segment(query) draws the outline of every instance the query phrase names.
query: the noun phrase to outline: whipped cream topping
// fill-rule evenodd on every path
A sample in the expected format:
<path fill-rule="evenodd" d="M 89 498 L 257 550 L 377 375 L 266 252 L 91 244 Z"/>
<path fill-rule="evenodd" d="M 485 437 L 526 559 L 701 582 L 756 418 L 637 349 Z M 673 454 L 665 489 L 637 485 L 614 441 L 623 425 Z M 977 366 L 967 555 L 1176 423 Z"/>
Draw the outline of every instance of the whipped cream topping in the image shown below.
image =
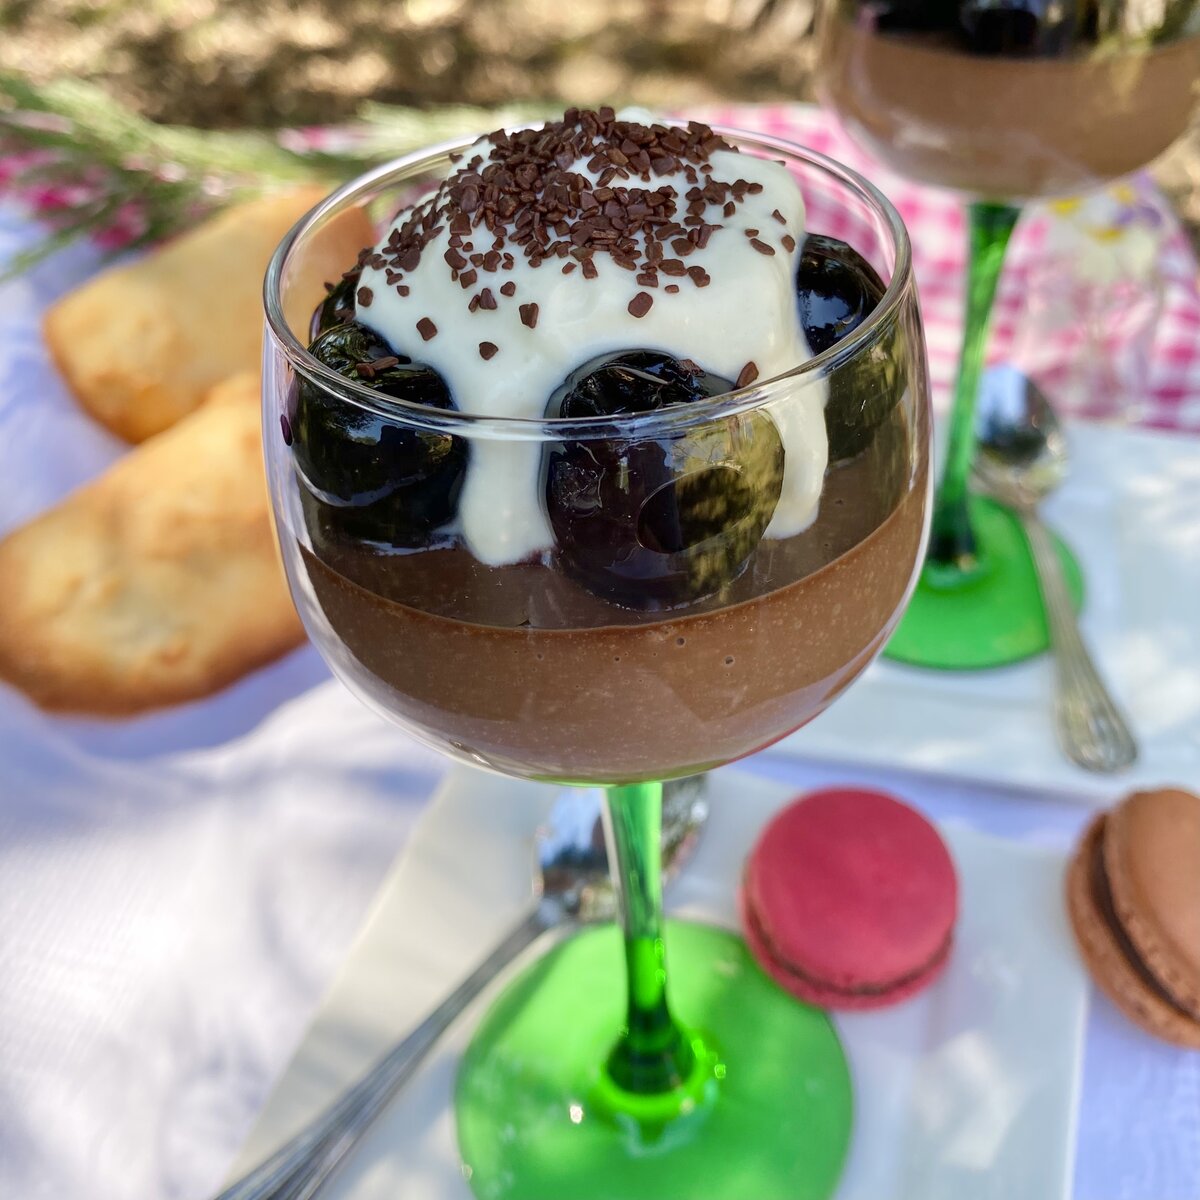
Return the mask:
<path fill-rule="evenodd" d="M 598 356 L 637 348 L 661 351 L 742 384 L 788 372 L 810 356 L 797 314 L 794 279 L 804 236 L 805 209 L 798 185 L 782 164 L 737 153 L 703 125 L 683 129 L 616 120 L 611 111 L 571 112 L 542 131 L 489 135 L 467 151 L 457 170 L 430 200 L 404 213 L 362 266 L 356 316 L 398 351 L 435 368 L 445 379 L 460 411 L 497 417 L 542 418 L 551 395 L 573 369 Z M 473 437 L 459 507 L 459 531 L 472 554 L 485 564 L 499 566 L 538 556 L 554 544 L 541 493 L 541 444 Z M 827 390 L 820 380 L 794 386 L 768 407 L 786 452 L 782 494 L 765 536 L 779 538 L 803 531 L 816 516 L 828 453 L 823 413 Z"/>

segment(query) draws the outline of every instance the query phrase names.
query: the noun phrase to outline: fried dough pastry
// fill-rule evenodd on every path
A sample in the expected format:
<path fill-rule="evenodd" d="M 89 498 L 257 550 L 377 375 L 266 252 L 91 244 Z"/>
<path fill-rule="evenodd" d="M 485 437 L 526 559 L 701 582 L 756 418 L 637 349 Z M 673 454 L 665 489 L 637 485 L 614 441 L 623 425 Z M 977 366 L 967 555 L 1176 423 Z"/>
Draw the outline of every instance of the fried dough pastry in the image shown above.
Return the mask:
<path fill-rule="evenodd" d="M 119 436 L 135 442 L 157 434 L 197 407 L 210 388 L 236 372 L 257 369 L 261 359 L 263 274 L 272 252 L 289 228 L 324 195 L 324 188 L 314 185 L 264 197 L 228 209 L 138 261 L 103 272 L 55 303 L 46 313 L 43 332 L 53 358 L 78 400 L 94 417 Z M 305 332 L 311 312 L 324 296 L 324 281 L 336 281 L 375 234 L 363 211 L 349 210 L 333 221 L 305 247 L 307 256 L 288 295 L 287 318 L 294 329 Z"/>
<path fill-rule="evenodd" d="M 257 374 L 247 372 L 220 385 L 197 411 L 117 461 L 106 473 L 0 541 L 0 678 L 10 681 L 47 709 L 119 715 L 205 696 L 297 645 L 304 635 L 287 590 L 271 527 L 262 460 Z"/>

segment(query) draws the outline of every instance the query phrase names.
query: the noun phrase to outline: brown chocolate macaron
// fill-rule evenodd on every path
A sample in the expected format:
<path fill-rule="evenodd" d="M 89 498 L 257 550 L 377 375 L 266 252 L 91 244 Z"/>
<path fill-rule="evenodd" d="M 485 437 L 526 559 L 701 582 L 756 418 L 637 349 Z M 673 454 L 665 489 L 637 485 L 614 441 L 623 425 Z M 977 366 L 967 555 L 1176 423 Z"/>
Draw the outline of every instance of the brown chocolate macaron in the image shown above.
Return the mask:
<path fill-rule="evenodd" d="M 1067 872 L 1067 906 L 1081 952 L 1093 980 L 1130 1019 L 1155 1036 L 1186 1047 L 1200 1049 L 1200 797 L 1179 789 L 1133 793 L 1114 809 L 1095 818 L 1087 828 Z"/>

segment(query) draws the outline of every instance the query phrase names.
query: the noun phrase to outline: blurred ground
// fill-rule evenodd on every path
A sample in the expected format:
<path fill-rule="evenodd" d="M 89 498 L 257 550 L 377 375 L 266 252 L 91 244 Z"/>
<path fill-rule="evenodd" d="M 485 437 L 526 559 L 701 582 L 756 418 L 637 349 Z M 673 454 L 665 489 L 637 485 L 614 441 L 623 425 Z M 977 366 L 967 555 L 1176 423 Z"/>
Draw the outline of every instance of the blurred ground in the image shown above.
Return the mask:
<path fill-rule="evenodd" d="M 0 0 L 0 65 L 42 79 L 67 74 L 94 81 L 153 119 L 210 127 L 297 125 L 345 120 L 364 99 L 419 105 L 453 102 L 492 105 L 517 100 L 613 101 L 678 106 L 719 99 L 767 100 L 811 98 L 812 45 L 808 36 L 814 0 L 390 0 Z M 1156 169 L 1200 243 L 1200 136 L 1194 134 Z"/>
<path fill-rule="evenodd" d="M 811 0 L 7 0 L 0 0 L 0 66 L 16 67 L 40 78 L 67 72 L 95 81 L 155 119 L 208 126 L 322 123 L 347 117 L 364 98 L 403 104 L 453 102 L 492 105 L 518 99 L 627 100 L 684 104 L 702 99 L 803 97 L 808 93 Z"/>

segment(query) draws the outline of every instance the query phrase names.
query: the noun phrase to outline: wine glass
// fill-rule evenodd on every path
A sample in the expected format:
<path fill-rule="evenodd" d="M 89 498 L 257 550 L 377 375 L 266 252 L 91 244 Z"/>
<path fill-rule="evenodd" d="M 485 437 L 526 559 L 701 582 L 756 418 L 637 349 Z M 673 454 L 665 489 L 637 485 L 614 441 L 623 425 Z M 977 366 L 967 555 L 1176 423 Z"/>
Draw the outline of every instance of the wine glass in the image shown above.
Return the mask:
<path fill-rule="evenodd" d="M 929 386 L 907 236 L 896 213 L 873 187 L 833 161 L 769 137 L 719 130 L 744 156 L 782 161 L 803 191 L 809 232 L 848 241 L 880 283 L 878 305 L 852 333 L 778 377 L 658 410 L 524 419 L 484 416 L 383 395 L 308 353 L 312 330 L 291 328 L 283 313 L 305 257 L 332 221 L 390 214 L 437 188 L 466 144 L 436 147 L 384 166 L 339 190 L 302 221 L 277 251 L 267 274 L 264 434 L 275 525 L 293 595 L 312 639 L 339 678 L 370 705 L 452 757 L 518 777 L 604 787 L 609 852 L 621 901 L 621 926 L 579 934 L 549 951 L 514 979 L 485 1016 L 461 1065 L 455 1096 L 462 1169 L 480 1198 L 703 1194 L 707 1197 L 825 1197 L 836 1183 L 848 1144 L 852 1101 L 846 1061 L 831 1021 L 770 983 L 732 933 L 698 924 L 671 923 L 664 941 L 658 854 L 662 781 L 714 768 L 784 737 L 818 714 L 868 665 L 890 634 L 913 586 L 927 533 Z M 418 547 L 405 526 L 418 504 L 450 514 L 466 472 L 502 453 L 539 466 L 547 500 L 570 508 L 552 553 L 494 567 L 471 554 L 451 516 Z M 815 521 L 785 537 L 763 536 L 780 492 L 779 429 L 813 411 L 830 444 Z M 426 463 L 422 494 L 397 508 L 386 493 L 389 463 Z M 632 541 L 609 561 L 578 522 L 608 520 L 607 538 Z M 702 372 L 706 345 L 687 348 Z"/>
<path fill-rule="evenodd" d="M 976 442 L 974 411 L 985 354 L 989 315 L 1009 239 L 1025 201 L 1083 192 L 1144 166 L 1170 145 L 1187 126 L 1200 86 L 1200 5 L 1194 0 L 1168 0 L 1152 5 L 1126 0 L 825 0 L 819 14 L 818 90 L 856 140 L 899 174 L 968 194 L 969 259 L 964 333 L 943 469 L 934 505 L 929 551 L 917 591 L 886 654 L 912 664 L 944 668 L 978 668 L 1010 663 L 1047 649 L 1047 630 L 1028 548 L 1008 511 L 967 489 Z M 1078 565 L 1062 543 L 1058 548 L 1077 602 L 1083 590 Z"/>

